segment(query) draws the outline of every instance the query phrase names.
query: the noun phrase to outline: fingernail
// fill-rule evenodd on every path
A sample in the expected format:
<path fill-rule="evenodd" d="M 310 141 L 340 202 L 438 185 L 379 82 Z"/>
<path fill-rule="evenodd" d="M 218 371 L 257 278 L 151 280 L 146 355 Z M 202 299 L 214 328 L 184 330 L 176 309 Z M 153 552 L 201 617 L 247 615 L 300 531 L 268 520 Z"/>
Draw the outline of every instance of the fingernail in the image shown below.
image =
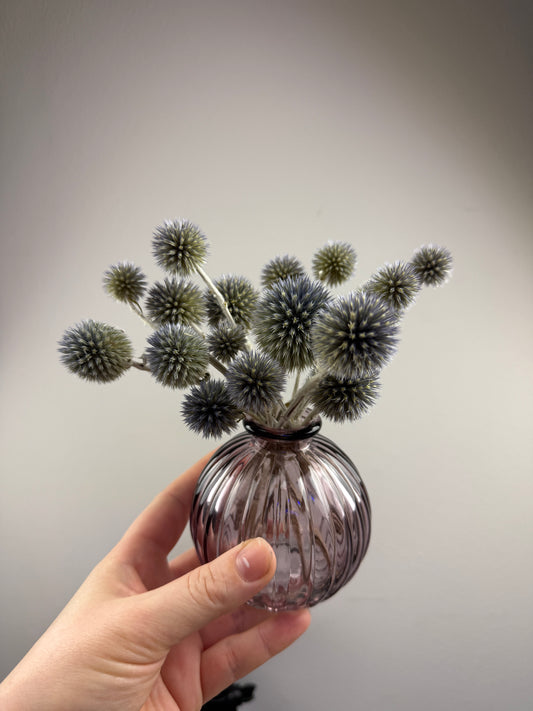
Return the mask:
<path fill-rule="evenodd" d="M 238 554 L 235 563 L 239 576 L 246 582 L 254 582 L 265 576 L 270 568 L 272 557 L 272 551 L 266 542 L 261 538 L 255 538 L 245 544 Z"/>

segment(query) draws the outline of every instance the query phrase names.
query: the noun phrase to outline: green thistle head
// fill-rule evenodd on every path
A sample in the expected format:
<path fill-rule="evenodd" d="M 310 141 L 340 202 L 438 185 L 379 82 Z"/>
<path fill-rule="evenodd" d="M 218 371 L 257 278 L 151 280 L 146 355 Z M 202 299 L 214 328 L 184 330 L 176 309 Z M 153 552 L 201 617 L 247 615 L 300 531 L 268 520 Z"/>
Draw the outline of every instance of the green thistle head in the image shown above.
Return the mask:
<path fill-rule="evenodd" d="M 266 264 L 262 271 L 261 278 L 261 283 L 264 288 L 268 288 L 278 281 L 292 277 L 305 276 L 305 270 L 302 264 L 297 258 L 286 255 L 276 257 Z"/>
<path fill-rule="evenodd" d="M 228 368 L 227 379 L 228 392 L 235 405 L 243 411 L 258 414 L 264 413 L 277 402 L 285 385 L 285 375 L 278 365 L 267 356 L 256 352 L 247 352 L 238 357 Z"/>
<path fill-rule="evenodd" d="M 204 378 L 209 364 L 209 356 L 204 339 L 193 332 L 178 325 L 172 324 L 166 324 L 156 331 L 147 339 L 149 344 L 145 354 L 152 375 L 160 384 L 173 388 L 182 388 L 196 384 Z"/>
<path fill-rule="evenodd" d="M 341 378 L 352 379 L 378 370 L 388 363 L 396 351 L 398 331 L 398 318 L 379 297 L 367 292 L 357 291 L 338 299 L 326 307 L 317 319 L 312 333 L 315 355 L 325 369 L 331 374 Z"/>
<path fill-rule="evenodd" d="M 275 282 L 264 294 L 256 310 L 254 318 L 254 328 L 258 344 L 264 352 L 274 359 L 287 371 L 309 367 L 314 363 L 311 339 L 311 331 L 317 315 L 329 300 L 331 295 L 321 282 L 312 280 L 305 275 Z"/>
<path fill-rule="evenodd" d="M 443 284 L 447 279 L 451 273 L 453 262 L 452 256 L 447 248 L 430 245 L 426 245 L 416 251 L 410 263 L 414 269 L 415 273 L 423 285 L 437 286 Z"/>
<path fill-rule="evenodd" d="M 128 262 L 121 262 L 110 267 L 104 274 L 103 281 L 104 289 L 115 299 L 122 302 L 138 304 L 144 294 L 146 287 L 146 278 L 141 269 L 132 263 Z"/>
<path fill-rule="evenodd" d="M 85 380 L 103 383 L 113 381 L 119 377 L 130 367 L 133 356 L 133 349 L 130 341 L 123 331 L 103 323 L 88 320 L 66 330 L 59 342 L 60 359 L 69 370 Z"/>
<path fill-rule="evenodd" d="M 165 270 L 172 275 L 189 276 L 205 263 L 207 255 L 207 239 L 197 226 L 186 220 L 164 221 L 164 224 L 157 227 L 153 236 L 153 253 L 157 263 Z"/>
<path fill-rule="evenodd" d="M 223 297 L 236 324 L 248 329 L 251 325 L 253 312 L 259 295 L 249 280 L 243 276 L 224 275 L 215 281 L 215 285 Z M 217 326 L 225 317 L 219 305 L 211 291 L 206 291 L 205 298 L 208 322 L 211 327 Z"/>
<path fill-rule="evenodd" d="M 333 287 L 343 283 L 351 277 L 354 271 L 356 262 L 356 253 L 350 244 L 343 242 L 330 242 L 315 253 L 312 263 L 312 267 L 315 278 Z"/>
<path fill-rule="evenodd" d="M 378 270 L 364 286 L 364 290 L 368 291 L 375 294 L 381 298 L 388 306 L 396 311 L 400 311 L 404 309 L 412 303 L 420 289 L 420 282 L 412 266 L 401 262 L 397 262 L 391 265 L 387 265 Z"/>
<path fill-rule="evenodd" d="M 367 412 L 374 403 L 379 394 L 380 386 L 377 378 L 372 376 L 356 379 L 347 379 L 337 378 L 331 375 L 326 375 L 318 384 L 313 392 L 312 401 L 315 407 L 319 408 L 322 415 L 336 422 L 352 421 L 357 419 Z"/>
<path fill-rule="evenodd" d="M 217 438 L 231 431 L 236 427 L 240 414 L 230 398 L 226 384 L 219 380 L 206 379 L 191 389 L 184 399 L 182 406 L 182 415 L 187 426 L 193 431 L 201 434 L 205 437 L 212 437 Z"/>
<path fill-rule="evenodd" d="M 205 310 L 203 295 L 199 288 L 188 281 L 165 278 L 163 283 L 157 282 L 150 288 L 146 301 L 146 308 L 151 319 L 158 325 L 163 325 L 169 323 L 180 324 L 186 326 L 200 323 L 204 316 Z"/>
<path fill-rule="evenodd" d="M 222 322 L 210 332 L 207 338 L 209 349 L 214 357 L 223 363 L 228 363 L 234 359 L 240 351 L 244 350 L 246 343 L 246 331 L 241 327 Z"/>

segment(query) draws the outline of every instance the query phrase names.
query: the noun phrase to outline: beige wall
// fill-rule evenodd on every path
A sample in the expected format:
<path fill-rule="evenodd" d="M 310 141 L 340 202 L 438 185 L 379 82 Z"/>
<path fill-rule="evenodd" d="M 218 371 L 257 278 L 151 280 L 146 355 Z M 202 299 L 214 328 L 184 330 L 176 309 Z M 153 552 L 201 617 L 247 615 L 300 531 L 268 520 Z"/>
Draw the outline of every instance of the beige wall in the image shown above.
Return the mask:
<path fill-rule="evenodd" d="M 110 386 L 87 385 L 70 376 L 58 363 L 55 344 L 65 327 L 90 316 L 126 328 L 141 351 L 146 331 L 125 308 L 110 301 L 101 289 L 101 274 L 112 261 L 134 259 L 156 278 L 150 254 L 151 229 L 166 218 L 182 215 L 199 223 L 211 239 L 210 273 L 243 272 L 257 282 L 262 264 L 277 253 L 296 253 L 308 265 L 313 251 L 329 238 L 352 241 L 360 256 L 355 286 L 384 262 L 406 257 L 423 242 L 445 243 L 456 256 L 454 279 L 443 289 L 425 291 L 407 317 L 400 352 L 385 374 L 383 395 L 374 412 L 355 426 L 324 427 L 358 462 L 375 508 L 372 548 L 355 580 L 335 598 L 315 609 L 313 628 L 293 649 L 250 677 L 258 685 L 256 711 L 345 708 L 375 711 L 524 710 L 532 699 L 532 379 L 532 184 L 531 13 L 527 2 L 390 0 L 367 2 L 100 0 L 11 1 L 2 3 L 3 112 L 1 310 L 0 678 L 14 665 L 141 508 L 209 445 L 185 431 L 178 418 L 179 398 L 136 371 Z"/>

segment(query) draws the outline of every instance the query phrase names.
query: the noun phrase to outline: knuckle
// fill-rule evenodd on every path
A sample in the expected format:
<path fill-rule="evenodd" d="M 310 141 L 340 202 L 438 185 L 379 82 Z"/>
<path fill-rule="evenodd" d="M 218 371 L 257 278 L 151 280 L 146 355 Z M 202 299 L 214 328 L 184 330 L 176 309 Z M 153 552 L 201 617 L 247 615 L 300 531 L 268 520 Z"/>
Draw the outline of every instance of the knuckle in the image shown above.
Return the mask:
<path fill-rule="evenodd" d="M 196 569 L 189 574 L 188 579 L 188 591 L 193 603 L 203 608 L 222 608 L 227 599 L 227 585 L 222 576 L 217 575 L 212 566 L 209 564 Z"/>
<path fill-rule="evenodd" d="M 236 650 L 233 644 L 229 643 L 226 650 L 226 662 L 230 684 L 240 679 L 243 675 L 242 663 Z"/>
<path fill-rule="evenodd" d="M 273 646 L 271 641 L 265 633 L 263 626 L 258 626 L 258 638 L 259 644 L 264 654 L 265 658 L 270 658 L 276 654 L 276 651 Z"/>

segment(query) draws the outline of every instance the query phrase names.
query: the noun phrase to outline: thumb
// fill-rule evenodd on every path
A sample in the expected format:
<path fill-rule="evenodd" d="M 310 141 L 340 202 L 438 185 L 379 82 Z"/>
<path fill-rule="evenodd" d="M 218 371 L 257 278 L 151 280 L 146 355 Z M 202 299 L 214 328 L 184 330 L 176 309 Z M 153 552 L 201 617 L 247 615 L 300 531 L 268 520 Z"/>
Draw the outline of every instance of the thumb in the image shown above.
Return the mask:
<path fill-rule="evenodd" d="M 255 538 L 244 542 L 210 562 L 161 587 L 143 594 L 144 612 L 148 615 L 153 635 L 164 648 L 168 649 L 216 618 L 235 610 L 263 588 L 274 575 L 276 564 L 274 553 L 269 544 L 263 538 Z"/>

